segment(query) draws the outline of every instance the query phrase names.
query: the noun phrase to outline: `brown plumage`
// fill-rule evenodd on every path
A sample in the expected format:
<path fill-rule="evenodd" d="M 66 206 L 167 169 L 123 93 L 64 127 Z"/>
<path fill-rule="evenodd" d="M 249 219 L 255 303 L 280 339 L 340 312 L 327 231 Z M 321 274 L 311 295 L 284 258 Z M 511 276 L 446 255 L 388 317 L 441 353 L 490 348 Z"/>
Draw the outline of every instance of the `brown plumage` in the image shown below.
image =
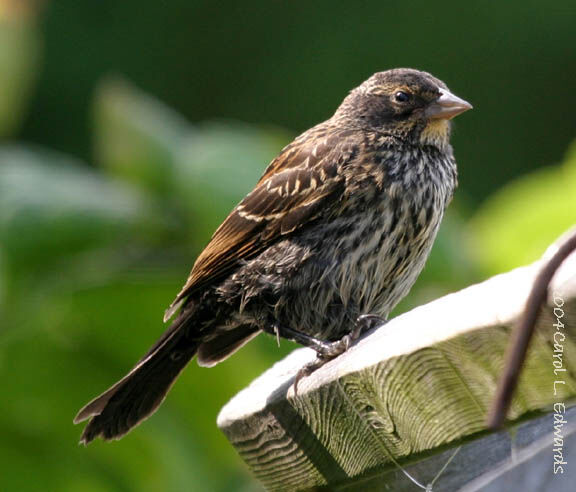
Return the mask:
<path fill-rule="evenodd" d="M 195 354 L 200 365 L 211 366 L 221 361 L 263 330 L 317 349 L 320 363 L 342 352 L 367 324 L 355 321 L 367 313 L 378 319 L 384 318 L 411 287 L 424 265 L 445 209 L 456 185 L 456 167 L 450 143 L 450 118 L 472 107 L 449 92 L 445 84 L 427 73 L 409 69 L 398 69 L 377 73 L 349 94 L 332 117 L 304 133 L 279 153 L 254 188 L 227 217 L 198 258 L 183 289 L 166 312 L 165 321 L 179 312 L 171 326 L 128 375 L 81 410 L 74 422 L 91 419 L 80 440 L 86 444 L 98 436 L 116 440 L 156 410 L 181 370 Z"/>

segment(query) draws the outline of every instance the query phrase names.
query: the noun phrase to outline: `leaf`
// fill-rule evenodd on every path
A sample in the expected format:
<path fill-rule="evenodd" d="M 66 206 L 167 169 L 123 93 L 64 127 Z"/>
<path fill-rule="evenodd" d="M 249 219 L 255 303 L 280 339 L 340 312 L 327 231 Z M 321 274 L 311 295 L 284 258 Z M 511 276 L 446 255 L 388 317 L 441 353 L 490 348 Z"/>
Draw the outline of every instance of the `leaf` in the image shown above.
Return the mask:
<path fill-rule="evenodd" d="M 185 120 L 158 100 L 138 89 L 122 78 L 115 77 L 105 79 L 98 88 L 94 106 L 96 160 L 108 174 L 115 177 L 156 193 L 167 194 L 171 192 L 173 179 L 174 156 L 191 128 Z"/>
<path fill-rule="evenodd" d="M 6 147 L 0 150 L 0 241 L 9 259 L 17 264 L 31 268 L 44 265 L 50 258 L 63 257 L 77 251 L 93 248 L 124 238 L 132 232 L 148 230 L 159 225 L 160 221 L 152 211 L 150 202 L 134 190 L 119 183 L 108 182 L 84 165 L 69 158 L 54 152 L 33 150 L 20 147 Z"/>
<path fill-rule="evenodd" d="M 486 201 L 470 223 L 470 245 L 487 273 L 498 273 L 536 260 L 542 255 L 548 246 L 576 222 L 576 144 L 574 144 L 562 165 L 547 167 L 528 174 L 506 185 Z"/>
<path fill-rule="evenodd" d="M 2 323 L 3 314 L 4 312 L 5 296 L 7 280 L 7 272 L 5 268 L 5 261 L 3 252 L 0 246 L 0 326 Z"/>
<path fill-rule="evenodd" d="M 8 136 L 13 135 L 23 119 L 25 109 L 38 68 L 39 42 L 36 26 L 35 11 L 36 7 L 27 2 L 28 6 L 11 2 L 2 2 L 0 6 L 0 136 Z"/>

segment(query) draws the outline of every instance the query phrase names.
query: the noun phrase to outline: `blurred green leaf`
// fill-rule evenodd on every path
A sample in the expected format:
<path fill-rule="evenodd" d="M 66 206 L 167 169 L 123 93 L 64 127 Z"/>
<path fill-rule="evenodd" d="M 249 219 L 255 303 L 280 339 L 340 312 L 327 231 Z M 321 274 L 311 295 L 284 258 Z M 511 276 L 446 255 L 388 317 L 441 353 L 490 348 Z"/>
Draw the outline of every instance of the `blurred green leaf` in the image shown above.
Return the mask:
<path fill-rule="evenodd" d="M 55 152 L 32 150 L 19 147 L 0 148 L 0 241 L 10 261 L 27 268 L 46 267 L 49 258 L 66 256 L 72 252 L 101 246 L 120 239 L 137 230 L 148 230 L 162 223 L 154 211 L 149 200 L 132 189 L 117 183 L 110 183 L 84 165 Z"/>
<path fill-rule="evenodd" d="M 192 130 L 189 124 L 175 112 L 153 97 L 146 94 L 122 78 L 116 77 L 109 77 L 102 82 L 97 90 L 94 105 L 95 133 L 95 150 L 96 160 L 110 175 L 137 185 L 142 188 L 165 194 L 170 193 L 173 176 L 174 158 L 184 138 Z"/>
<path fill-rule="evenodd" d="M 64 315 L 52 313 L 59 308 L 55 301 L 34 308 L 35 330 L 12 330 L 12 337 L 0 329 L 0 379 L 5 382 L 4 389 L 13 396 L 1 402 L 0 453 L 3 457 L 3 466 L 39 468 L 38 477 L 50 484 L 49 490 L 185 490 L 185 484 L 193 480 L 193 490 L 223 490 L 240 461 L 214 423 L 218 409 L 236 391 L 268 365 L 254 346 L 233 364 L 228 363 L 208 372 L 191 363 L 159 412 L 119 443 L 96 442 L 86 449 L 76 444 L 82 427 L 72 425 L 71 419 L 82 403 L 123 374 L 163 330 L 161 319 L 163 308 L 174 292 L 153 270 L 144 275 L 132 273 L 120 275 L 101 285 L 83 286 L 74 293 Z M 14 474 L 9 490 L 33 490 L 38 483 Z M 88 483 L 81 485 L 81 474 L 87 474 Z M 0 475 L 0 490 L 8 487 Z M 213 463 L 218 463 L 218 473 L 213 472 Z M 58 382 L 58 391 L 54 391 L 54 381 Z"/>
<path fill-rule="evenodd" d="M 6 288 L 7 280 L 7 272 L 5 268 L 5 260 L 3 254 L 2 248 L 0 246 L 0 324 L 1 326 L 4 311 L 3 309 L 4 305 Z"/>
<path fill-rule="evenodd" d="M 231 210 L 254 186 L 268 164 L 289 140 L 288 134 L 280 130 L 260 128 L 236 122 L 217 122 L 203 125 L 189 137 L 178 156 L 177 162 L 175 186 L 179 198 L 193 219 L 195 239 L 209 237 L 217 226 Z"/>
<path fill-rule="evenodd" d="M 23 115 L 37 71 L 39 54 L 40 49 L 36 21 L 36 3 L 29 0 L 22 0 L 18 2 L 0 2 L 0 137 L 13 135 L 23 119 Z"/>
<path fill-rule="evenodd" d="M 563 164 L 549 167 L 533 172 L 515 180 L 504 187 L 486 201 L 470 223 L 469 247 L 476 255 L 481 266 L 489 273 L 498 273 L 533 261 L 539 258 L 550 244 L 556 240 L 559 236 L 576 223 L 576 142 L 568 152 Z"/>

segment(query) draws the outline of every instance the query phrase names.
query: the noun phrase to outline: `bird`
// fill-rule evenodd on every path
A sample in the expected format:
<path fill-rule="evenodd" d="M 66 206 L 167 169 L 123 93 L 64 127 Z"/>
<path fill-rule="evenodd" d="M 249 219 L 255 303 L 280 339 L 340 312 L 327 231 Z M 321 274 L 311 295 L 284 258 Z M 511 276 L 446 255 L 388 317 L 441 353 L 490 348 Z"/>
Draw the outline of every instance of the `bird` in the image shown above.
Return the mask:
<path fill-rule="evenodd" d="M 79 441 L 84 445 L 99 437 L 104 440 L 117 440 L 156 411 L 184 367 L 195 357 L 200 366 L 211 367 L 230 356 L 262 331 L 313 348 L 318 356 L 298 377 L 309 373 L 346 350 L 353 341 L 376 324 L 384 322 L 392 309 L 409 291 L 425 264 L 444 214 L 457 185 L 457 168 L 450 140 L 452 118 L 472 108 L 471 104 L 451 93 L 445 83 L 426 72 L 408 68 L 398 68 L 375 73 L 347 95 L 331 117 L 301 134 L 273 159 L 251 192 L 244 197 L 218 228 L 196 260 L 187 281 L 166 312 L 164 322 L 174 319 L 156 343 L 124 377 L 80 410 L 73 423 L 89 420 Z"/>

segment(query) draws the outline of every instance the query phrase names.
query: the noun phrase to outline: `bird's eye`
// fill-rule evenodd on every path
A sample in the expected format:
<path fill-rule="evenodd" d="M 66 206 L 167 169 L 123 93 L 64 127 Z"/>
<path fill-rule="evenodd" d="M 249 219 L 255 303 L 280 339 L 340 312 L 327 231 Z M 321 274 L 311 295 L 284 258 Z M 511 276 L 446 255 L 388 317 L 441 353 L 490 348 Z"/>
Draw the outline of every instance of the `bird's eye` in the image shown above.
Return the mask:
<path fill-rule="evenodd" d="M 394 98 L 396 102 L 404 103 L 408 102 L 411 98 L 411 94 L 408 93 L 403 91 L 398 91 L 394 94 Z"/>

